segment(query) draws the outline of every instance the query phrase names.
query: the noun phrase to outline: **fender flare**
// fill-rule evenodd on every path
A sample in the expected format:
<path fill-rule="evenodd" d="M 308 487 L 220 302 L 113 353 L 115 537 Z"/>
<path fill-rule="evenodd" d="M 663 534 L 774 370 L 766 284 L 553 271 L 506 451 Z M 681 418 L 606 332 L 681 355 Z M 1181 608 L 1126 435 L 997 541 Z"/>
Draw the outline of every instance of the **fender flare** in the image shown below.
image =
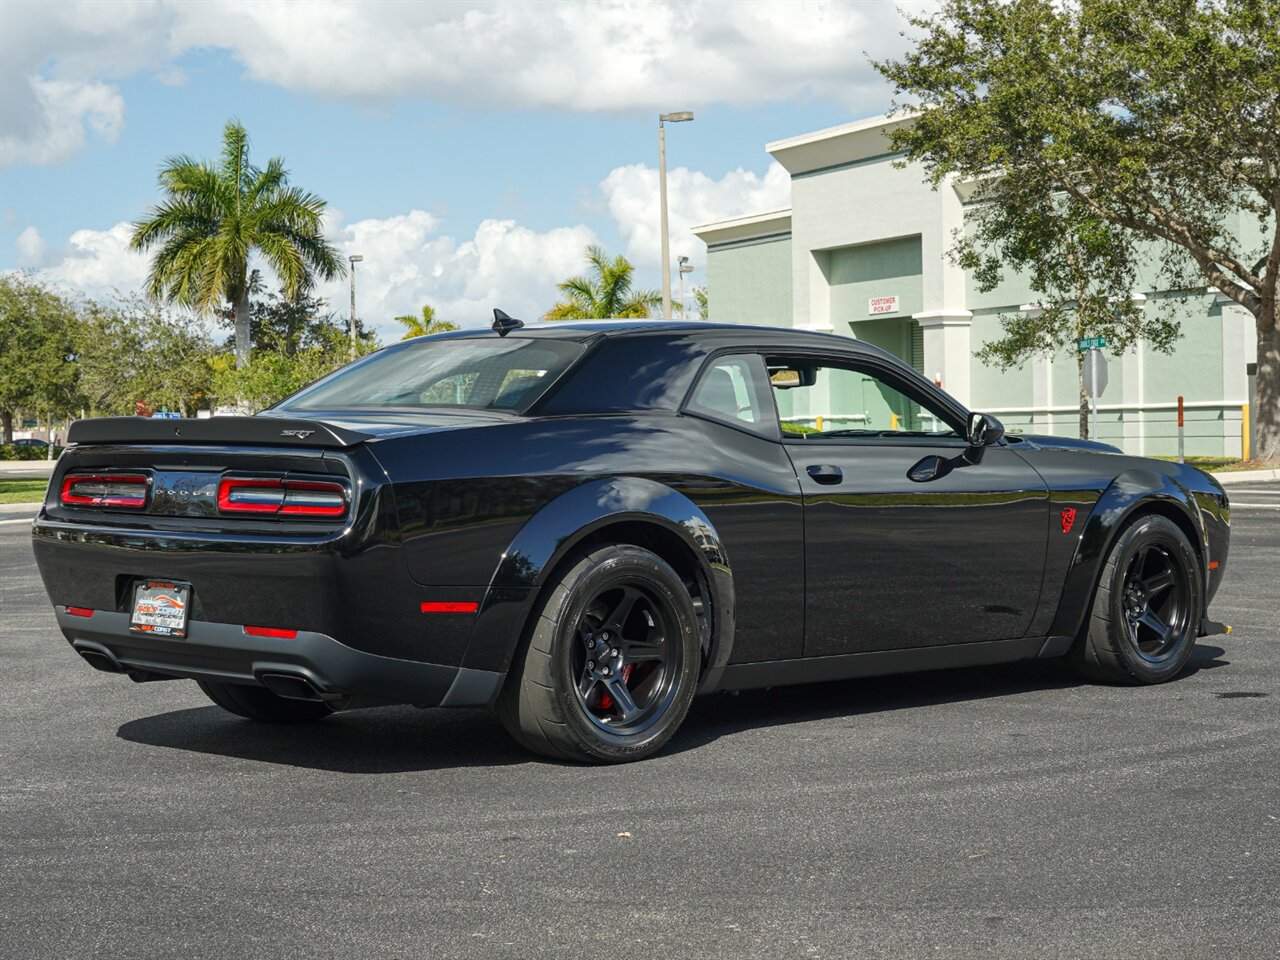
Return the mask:
<path fill-rule="evenodd" d="M 1137 468 L 1118 475 L 1098 498 L 1089 514 L 1064 580 L 1056 614 L 1049 632 L 1049 636 L 1075 639 L 1089 610 L 1105 559 L 1119 533 L 1135 514 L 1156 508 L 1154 512 L 1174 518 L 1181 517 L 1194 533 L 1190 538 L 1193 549 L 1202 560 L 1208 554 L 1207 533 L 1194 495 L 1172 477 L 1149 469 Z M 1205 567 L 1200 573 L 1207 583 L 1208 571 Z"/>
<path fill-rule="evenodd" d="M 466 658 L 468 667 L 479 661 L 472 655 L 478 641 L 489 649 L 500 644 L 505 650 L 490 649 L 484 658 L 492 669 L 507 669 L 535 601 L 553 569 L 588 537 L 607 526 L 625 522 L 652 525 L 677 536 L 693 557 L 710 597 L 710 645 L 699 689 L 704 691 L 718 682 L 732 650 L 734 635 L 734 583 L 727 552 L 719 532 L 700 508 L 681 492 L 651 479 L 623 476 L 612 476 L 591 480 L 569 489 L 544 505 L 526 521 L 504 552 L 489 583 Z M 492 666 L 499 654 L 502 666 Z"/>

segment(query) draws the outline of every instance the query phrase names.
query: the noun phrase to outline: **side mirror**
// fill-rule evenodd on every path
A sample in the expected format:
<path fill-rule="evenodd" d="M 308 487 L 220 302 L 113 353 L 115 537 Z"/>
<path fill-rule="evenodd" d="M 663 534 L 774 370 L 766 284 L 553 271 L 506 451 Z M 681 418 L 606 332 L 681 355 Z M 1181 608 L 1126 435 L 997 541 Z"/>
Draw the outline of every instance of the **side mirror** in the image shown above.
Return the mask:
<path fill-rule="evenodd" d="M 967 427 L 967 442 L 971 448 L 981 448 L 996 443 L 1004 436 L 1004 428 L 1000 421 L 990 415 L 974 412 L 969 415 Z"/>

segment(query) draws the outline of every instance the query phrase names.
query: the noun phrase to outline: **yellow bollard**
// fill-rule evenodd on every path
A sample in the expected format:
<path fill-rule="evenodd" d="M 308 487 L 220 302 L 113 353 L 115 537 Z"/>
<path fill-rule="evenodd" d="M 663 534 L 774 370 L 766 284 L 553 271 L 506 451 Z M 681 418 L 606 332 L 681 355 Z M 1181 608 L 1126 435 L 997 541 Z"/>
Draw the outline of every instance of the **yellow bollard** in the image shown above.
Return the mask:
<path fill-rule="evenodd" d="M 1241 408 L 1242 414 L 1242 460 L 1249 460 L 1251 457 L 1250 416 L 1250 407 L 1248 403 L 1244 403 Z"/>
<path fill-rule="evenodd" d="M 897 431 L 899 428 L 899 420 L 898 416 L 895 412 L 891 412 L 891 422 L 890 429 L 893 431 Z"/>
<path fill-rule="evenodd" d="M 820 414 L 815 419 L 815 427 L 818 432 L 822 432 L 824 428 L 823 425 L 823 418 Z"/>

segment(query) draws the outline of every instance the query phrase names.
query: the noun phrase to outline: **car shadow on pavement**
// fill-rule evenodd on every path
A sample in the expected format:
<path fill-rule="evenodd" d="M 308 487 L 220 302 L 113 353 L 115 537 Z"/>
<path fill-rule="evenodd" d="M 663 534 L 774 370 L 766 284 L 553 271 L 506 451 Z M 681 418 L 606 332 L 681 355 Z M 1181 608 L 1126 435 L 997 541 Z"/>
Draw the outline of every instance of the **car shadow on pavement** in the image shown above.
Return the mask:
<path fill-rule="evenodd" d="M 677 753 L 703 746 L 724 736 L 755 728 L 917 708 L 963 701 L 972 701 L 1089 685 L 1071 674 L 1063 662 L 1049 660 L 883 676 L 741 692 L 735 695 L 714 695 L 695 702 L 688 719 L 664 752 Z M 1198 672 L 1228 665 L 1229 661 L 1219 659 L 1226 651 L 1216 646 L 1197 644 L 1185 669 L 1173 683 L 1181 682 Z"/>
<path fill-rule="evenodd" d="M 169 712 L 126 722 L 118 728 L 117 736 L 129 742 L 310 769 L 357 774 L 388 774 L 473 766 L 493 766 L 529 762 L 537 759 L 512 741 L 491 711 L 476 709 L 417 709 L 406 706 L 347 711 L 313 724 L 279 725 L 259 723 L 235 717 L 213 705 Z"/>
<path fill-rule="evenodd" d="M 540 760 L 513 742 L 490 711 L 477 709 L 426 709 L 392 707 L 344 712 L 312 725 L 270 725 L 239 719 L 213 706 L 167 712 L 121 724 L 116 736 L 133 743 L 340 773 L 388 774 L 460 767 L 510 765 Z M 909 709 L 954 702 L 979 700 L 1082 685 L 1054 662 L 1029 662 L 748 691 L 736 696 L 714 695 L 696 700 L 689 717 L 663 753 L 673 754 L 699 748 L 731 734 L 754 728 Z M 1197 645 L 1180 681 L 1201 670 L 1227 665 L 1221 647 Z"/>

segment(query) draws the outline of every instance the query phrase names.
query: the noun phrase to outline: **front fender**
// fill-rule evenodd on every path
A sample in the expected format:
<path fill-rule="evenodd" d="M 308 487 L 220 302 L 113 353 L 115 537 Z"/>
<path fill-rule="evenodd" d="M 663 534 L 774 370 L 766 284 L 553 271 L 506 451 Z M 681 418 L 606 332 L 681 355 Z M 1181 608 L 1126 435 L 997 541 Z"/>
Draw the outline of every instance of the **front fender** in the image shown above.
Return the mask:
<path fill-rule="evenodd" d="M 680 491 L 650 479 L 618 476 L 595 479 L 568 490 L 545 505 L 522 526 L 500 560 L 482 602 L 466 664 L 473 668 L 505 671 L 538 595 L 554 567 L 594 532 L 618 523 L 639 523 L 658 527 L 678 537 L 694 558 L 712 599 L 710 649 L 701 687 L 705 689 L 718 680 L 732 649 L 734 630 L 734 592 L 732 572 L 722 538 L 705 513 Z"/>
<path fill-rule="evenodd" d="M 1189 490 L 1172 477 L 1152 470 L 1137 468 L 1118 475 L 1099 497 L 1088 517 L 1066 575 L 1056 615 L 1049 632 L 1052 637 L 1073 638 L 1077 636 L 1090 607 L 1102 567 L 1114 541 L 1133 516 L 1144 511 L 1157 512 L 1170 517 L 1187 533 L 1198 556 L 1202 558 L 1207 555 L 1206 533 L 1195 498 Z"/>

